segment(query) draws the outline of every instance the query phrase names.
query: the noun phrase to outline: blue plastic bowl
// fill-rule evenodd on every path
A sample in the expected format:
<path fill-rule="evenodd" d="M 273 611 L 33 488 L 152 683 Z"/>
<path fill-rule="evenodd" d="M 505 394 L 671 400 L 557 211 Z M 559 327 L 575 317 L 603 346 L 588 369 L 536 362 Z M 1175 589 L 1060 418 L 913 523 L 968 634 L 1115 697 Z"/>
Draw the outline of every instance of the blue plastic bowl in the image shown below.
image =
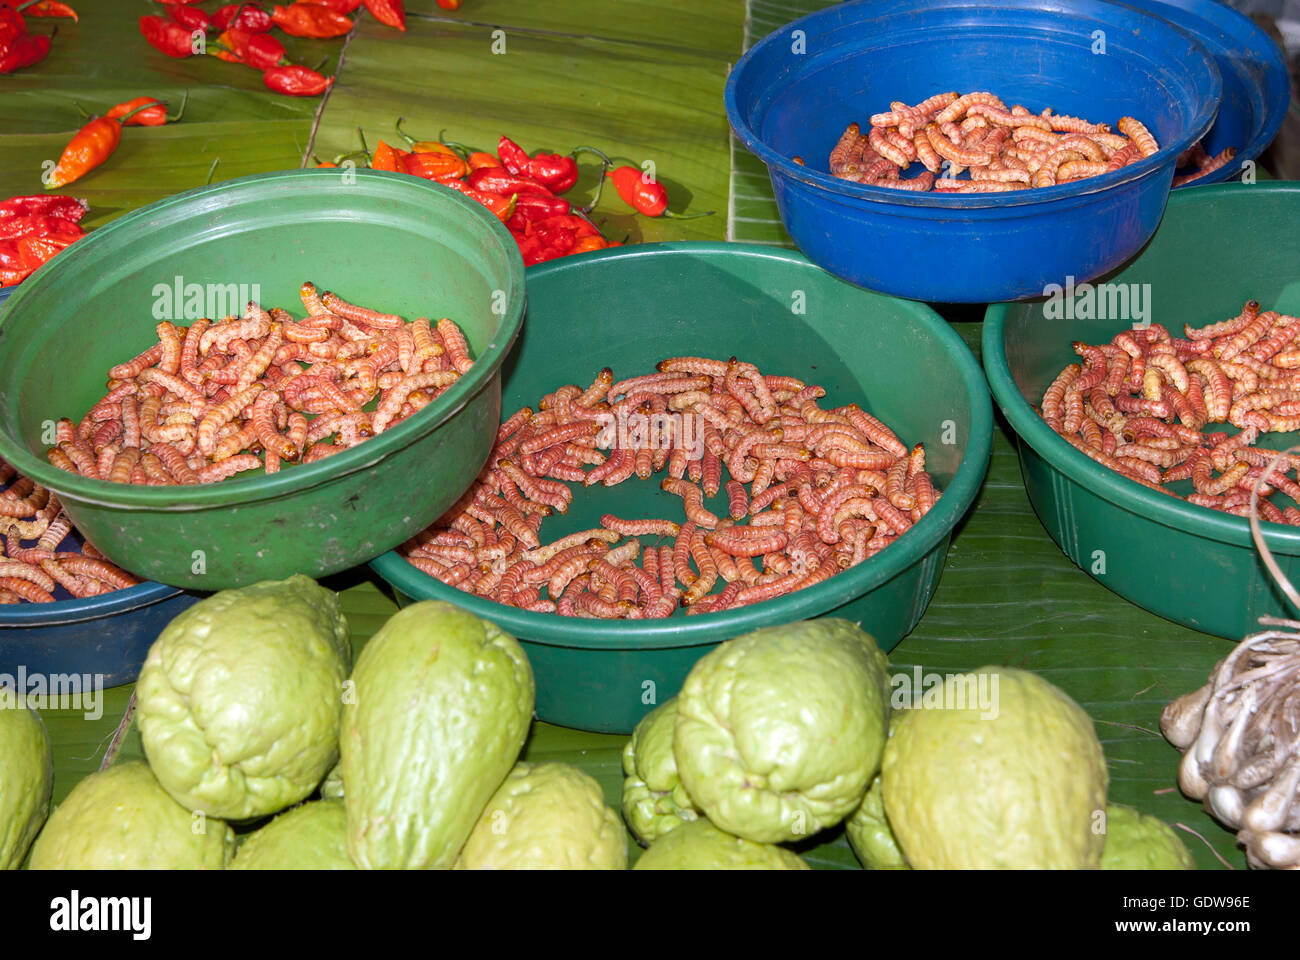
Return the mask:
<path fill-rule="evenodd" d="M 1194 36 L 1212 54 L 1223 78 L 1223 95 L 1217 118 L 1202 143 L 1211 156 L 1230 146 L 1238 150 L 1232 163 L 1185 186 L 1202 185 L 1228 180 L 1241 174 L 1243 162 L 1256 160 L 1274 139 L 1290 104 L 1290 82 L 1284 54 L 1274 40 L 1247 16 L 1217 0 L 1125 0 L 1130 5 L 1160 16 Z"/>
<path fill-rule="evenodd" d="M 1222 95 L 1222 80 L 1212 58 L 1189 34 L 1148 13 L 1124 5 L 1090 0 L 1063 3 L 1038 0 L 888 0 L 847 3 L 798 19 L 760 41 L 736 64 L 727 81 L 725 100 L 730 123 L 743 144 L 767 164 L 783 225 L 805 255 L 834 274 L 873 290 L 928 301 L 987 302 L 1041 295 L 1048 284 L 1086 281 L 1123 263 L 1153 235 L 1168 197 L 1177 156 L 1209 130 Z M 830 151 L 850 121 L 863 123 L 894 100 L 915 103 L 943 90 L 971 91 L 989 89 L 1005 100 L 1114 124 L 1124 114 L 1142 119 L 1163 146 L 1156 154 L 1112 173 L 1065 185 L 1000 194 L 952 196 L 903 192 L 836 179 L 827 171 Z M 1091 52 L 1104 38 L 1105 54 Z"/>
<path fill-rule="evenodd" d="M 53 603 L 28 603 L 0 606 L 0 674 L 16 675 L 20 667 L 29 675 L 77 674 L 98 675 L 104 688 L 134 682 L 155 638 L 174 617 L 201 598 L 156 582 L 148 582 L 93 598 L 60 600 Z"/>
<path fill-rule="evenodd" d="M 200 598 L 157 582 L 148 582 L 88 599 L 60 599 L 53 603 L 0 605 L 0 673 L 15 676 L 21 667 L 29 676 L 73 673 L 99 675 L 105 688 L 134 681 L 153 641 L 170 620 Z M 18 287 L 0 287 L 0 305 Z M 60 587 L 55 596 L 64 596 Z"/>

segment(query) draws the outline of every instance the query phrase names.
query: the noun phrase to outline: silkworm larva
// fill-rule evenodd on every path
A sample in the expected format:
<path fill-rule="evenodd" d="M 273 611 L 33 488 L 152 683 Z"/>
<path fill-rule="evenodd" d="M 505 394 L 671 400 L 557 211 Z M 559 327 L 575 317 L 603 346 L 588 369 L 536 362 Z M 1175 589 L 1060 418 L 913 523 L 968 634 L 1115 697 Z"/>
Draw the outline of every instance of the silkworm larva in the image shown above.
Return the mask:
<path fill-rule="evenodd" d="M 16 577 L 0 577 L 0 589 L 8 591 L 30 602 L 47 603 L 54 602 L 55 598 L 51 593 L 31 581 Z"/>
<path fill-rule="evenodd" d="M 240 454 L 216 463 L 206 465 L 196 471 L 197 478 L 199 483 L 209 483 L 229 478 L 237 473 L 261 468 L 263 464 L 256 455 L 248 454 Z"/>
<path fill-rule="evenodd" d="M 992 158 L 989 154 L 979 150 L 967 149 L 947 137 L 936 123 L 929 123 L 925 129 L 925 133 L 936 153 L 941 157 L 961 166 L 967 167 L 987 165 Z"/>
<path fill-rule="evenodd" d="M 1155 139 L 1143 123 L 1131 117 L 1122 117 L 1118 123 L 1119 131 L 1132 139 L 1137 146 L 1143 157 L 1148 157 L 1156 153 L 1159 148 Z"/>
<path fill-rule="evenodd" d="M 703 506 L 703 492 L 693 484 L 680 480 L 665 478 L 661 483 L 661 488 L 667 492 L 682 497 L 686 515 L 691 522 L 705 527 L 714 528 L 719 524 L 719 518 Z"/>
<path fill-rule="evenodd" d="M 979 91 L 962 95 L 950 101 L 935 117 L 935 121 L 941 123 L 954 121 L 963 116 L 972 106 L 979 105 L 992 106 L 998 111 L 1007 112 L 1007 106 L 1002 100 L 991 93 L 983 91 Z"/>
<path fill-rule="evenodd" d="M 868 141 L 872 150 L 898 167 L 903 168 L 909 164 L 911 159 L 906 151 L 885 135 L 884 131 L 878 127 L 872 127 L 868 135 Z"/>

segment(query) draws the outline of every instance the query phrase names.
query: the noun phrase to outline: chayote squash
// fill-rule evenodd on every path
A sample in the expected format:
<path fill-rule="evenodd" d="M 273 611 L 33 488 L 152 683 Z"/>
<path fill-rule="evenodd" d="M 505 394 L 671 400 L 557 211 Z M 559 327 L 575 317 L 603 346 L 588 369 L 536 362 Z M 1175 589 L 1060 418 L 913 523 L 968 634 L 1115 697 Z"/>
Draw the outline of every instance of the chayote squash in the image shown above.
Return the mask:
<path fill-rule="evenodd" d="M 627 869 L 627 835 L 617 814 L 605 803 L 603 792 L 595 779 L 577 767 L 560 762 L 520 763 L 513 768 L 486 806 L 457 859 L 456 869 L 480 870 Z"/>
<path fill-rule="evenodd" d="M 666 833 L 699 815 L 680 780 L 673 752 L 673 736 L 677 718 L 676 697 L 665 702 L 641 719 L 623 750 L 622 760 L 625 776 L 622 792 L 622 811 L 627 824 L 640 843 L 646 846 Z"/>
<path fill-rule="evenodd" d="M 224 869 L 236 849 L 234 832 L 221 820 L 189 811 L 175 801 L 161 786 L 147 765 L 139 761 L 116 765 L 83 778 L 52 814 L 33 846 L 29 865 L 32 870 L 53 869 L 86 870 L 109 869 Z"/>
<path fill-rule="evenodd" d="M 320 800 L 304 803 L 280 814 L 268 824 L 244 839 L 228 869 L 237 870 L 349 870 L 356 869 L 346 853 L 346 813 L 341 800 Z"/>
<path fill-rule="evenodd" d="M 1170 826 L 1158 818 L 1141 812 L 1129 806 L 1112 803 L 1106 807 L 1105 828 L 1105 840 L 1100 863 L 1102 870 L 1196 870 L 1195 862 L 1186 845 Z"/>
<path fill-rule="evenodd" d="M 0 704 L 0 869 L 17 869 L 48 816 L 53 782 L 52 752 L 49 736 L 42 719 L 10 690 L 0 690 L 0 698 L 9 697 L 15 702 Z"/>
<path fill-rule="evenodd" d="M 725 833 L 705 819 L 696 819 L 680 826 L 657 839 L 640 857 L 633 868 L 637 870 L 809 870 L 808 865 L 796 854 L 780 846 L 754 842 Z"/>
<path fill-rule="evenodd" d="M 357 661 L 344 707 L 340 744 L 350 857 L 361 868 L 451 868 L 486 804 L 513 767 L 526 738 L 534 706 L 534 678 L 519 642 L 496 626 L 446 602 L 425 601 L 408 606 L 387 621 L 365 647 Z"/>
<path fill-rule="evenodd" d="M 972 673 L 945 678 L 941 705 L 905 709 L 885 749 L 882 774 L 884 808 L 895 838 L 908 863 L 915 869 L 1098 869 L 1105 836 L 1092 828 L 1106 805 L 1108 777 L 1104 754 L 1090 717 L 1065 693 L 1033 672 L 1007 667 L 983 667 Z M 982 682 L 988 697 L 974 693 Z"/>
<path fill-rule="evenodd" d="M 724 643 L 699 660 L 688 675 L 678 699 L 673 748 L 681 780 L 695 806 L 720 829 L 753 841 L 770 843 L 801 840 L 840 822 L 857 807 L 880 765 L 890 709 L 887 660 L 873 638 L 847 619 L 825 618 L 759 629 Z"/>
<path fill-rule="evenodd" d="M 337 595 L 299 574 L 284 581 L 265 581 L 243 588 L 222 591 L 192 606 L 172 620 L 151 647 L 137 683 L 138 725 L 149 762 L 163 787 L 184 807 L 234 821 L 272 814 L 311 795 L 338 757 L 338 732 L 350 653 L 347 622 L 339 610 Z"/>

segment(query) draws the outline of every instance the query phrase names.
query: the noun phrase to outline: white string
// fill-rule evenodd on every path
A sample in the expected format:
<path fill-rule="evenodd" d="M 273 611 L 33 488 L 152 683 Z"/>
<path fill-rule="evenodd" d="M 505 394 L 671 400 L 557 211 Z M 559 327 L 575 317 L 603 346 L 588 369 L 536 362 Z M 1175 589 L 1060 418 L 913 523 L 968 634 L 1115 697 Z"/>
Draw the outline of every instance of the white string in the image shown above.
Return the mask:
<path fill-rule="evenodd" d="M 1293 446 L 1285 450 L 1278 452 L 1265 470 L 1261 473 L 1252 486 L 1250 500 L 1249 519 L 1252 538 L 1263 562 L 1276 583 L 1282 590 L 1295 608 L 1300 612 L 1300 594 L 1279 567 L 1266 544 L 1260 528 L 1258 509 L 1258 500 L 1261 487 L 1267 477 L 1271 476 L 1287 455 L 1300 452 L 1300 446 Z M 1262 623 L 1273 618 L 1259 618 Z"/>

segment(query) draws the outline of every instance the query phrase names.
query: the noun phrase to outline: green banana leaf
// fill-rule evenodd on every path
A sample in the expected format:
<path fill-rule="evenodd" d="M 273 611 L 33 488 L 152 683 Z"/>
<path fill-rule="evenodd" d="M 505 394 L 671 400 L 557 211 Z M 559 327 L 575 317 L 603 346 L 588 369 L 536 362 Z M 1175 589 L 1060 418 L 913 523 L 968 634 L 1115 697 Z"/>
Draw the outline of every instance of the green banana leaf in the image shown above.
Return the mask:
<path fill-rule="evenodd" d="M 652 160 L 677 212 L 717 211 L 713 217 L 684 221 L 636 217 L 608 190 L 594 216 L 612 239 L 733 239 L 787 246 L 764 168 L 731 138 L 721 105 L 726 71 L 748 45 L 797 16 L 828 5 L 824 0 L 618 0 L 570 0 L 541 4 L 507 0 L 468 0 L 459 12 L 442 11 L 433 0 L 408 0 L 408 30 L 396 32 L 359 13 L 352 35 L 336 42 L 283 38 L 292 60 L 338 71 L 335 85 L 324 98 L 290 98 L 267 92 L 254 70 L 205 57 L 172 60 L 146 46 L 135 18 L 159 10 L 156 4 L 77 0 L 81 23 L 61 21 L 53 52 L 44 63 L 0 80 L 0 195 L 40 192 L 41 162 L 55 159 L 81 121 L 75 103 L 94 113 L 135 95 L 157 95 L 174 107 L 190 91 L 185 117 L 173 127 L 125 129 L 121 147 L 106 164 L 61 192 L 90 199 L 89 227 L 162 197 L 203 184 L 216 157 L 215 180 L 302 165 L 359 148 L 358 126 L 372 148 L 380 137 L 395 143 L 395 120 L 419 137 L 445 136 L 491 150 L 504 132 L 528 149 L 566 151 L 587 143 L 633 165 Z M 1079 701 L 1094 718 L 1108 754 L 1113 798 L 1199 832 L 1207 842 L 1185 835 L 1200 867 L 1245 866 L 1232 835 L 1176 791 L 1177 754 L 1158 734 L 1158 713 L 1169 699 L 1200 685 L 1231 644 L 1162 621 L 1116 597 L 1071 564 L 1038 524 L 1023 490 L 1012 437 L 1000 424 L 985 488 L 953 539 L 942 582 L 923 621 L 892 655 L 894 669 L 953 672 L 993 663 L 1035 669 Z M 101 763 L 130 699 L 130 686 L 106 691 L 98 720 L 65 710 L 44 712 L 55 746 L 55 801 Z M 618 806 L 623 739 L 537 724 L 525 757 L 569 761 L 592 773 Z M 396 608 L 390 595 L 362 569 L 334 579 L 359 648 Z M 800 852 L 818 868 L 857 866 L 840 830 L 811 838 Z M 587 157 L 575 199 L 593 195 L 599 167 Z M 139 737 L 128 729 L 117 757 L 141 757 Z M 956 324 L 968 344 L 978 352 L 979 322 Z M 505 53 L 492 53 L 493 30 L 504 31 Z M 33 29 L 49 32 L 53 21 L 35 21 Z"/>
<path fill-rule="evenodd" d="M 542 150 L 565 153 L 584 145 L 595 146 L 617 162 L 639 166 L 649 160 L 668 193 L 671 212 L 691 214 L 713 210 L 715 215 L 684 221 L 638 217 L 611 189 L 605 191 L 592 219 L 612 241 L 719 240 L 726 234 L 728 125 L 720 107 L 728 63 L 714 52 L 550 31 L 411 17 L 401 33 L 370 21 L 360 22 L 346 52 L 343 78 L 326 101 L 311 150 L 319 158 L 328 159 L 380 141 L 405 147 L 394 126 L 404 116 L 403 128 L 418 139 L 447 139 L 495 153 L 500 135 L 508 135 L 530 153 Z M 582 206 L 595 194 L 601 165 L 592 155 L 583 155 L 580 182 L 567 197 Z M 671 97 L 648 94 L 667 77 L 674 78 Z M 604 4 L 564 4 L 563 8 L 606 9 Z M 735 44 L 739 42 L 742 9 L 736 4 Z"/>

